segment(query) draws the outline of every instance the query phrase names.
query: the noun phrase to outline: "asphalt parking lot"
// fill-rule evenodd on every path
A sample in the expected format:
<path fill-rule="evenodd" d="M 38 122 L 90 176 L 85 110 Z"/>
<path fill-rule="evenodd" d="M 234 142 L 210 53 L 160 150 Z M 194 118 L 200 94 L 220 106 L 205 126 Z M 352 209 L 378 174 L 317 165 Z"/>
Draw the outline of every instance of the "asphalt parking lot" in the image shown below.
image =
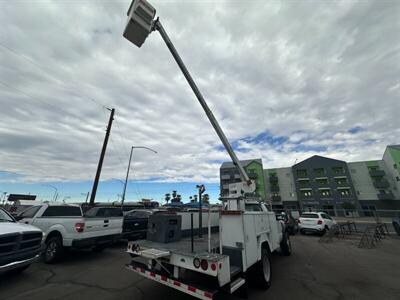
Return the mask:
<path fill-rule="evenodd" d="M 291 257 L 273 256 L 273 280 L 272 287 L 266 291 L 250 287 L 248 299 L 399 299 L 400 291 L 399 279 L 400 275 L 400 238 L 394 237 L 384 240 L 374 249 L 359 249 L 354 240 L 336 240 L 328 244 L 318 242 L 319 237 L 297 235 L 291 238 L 294 251 Z M 188 299 L 194 299 L 176 291 L 147 280 L 127 270 L 122 266 L 130 260 L 122 244 L 106 250 L 102 253 L 82 252 L 72 252 L 67 255 L 64 261 L 56 265 L 47 265 L 43 263 L 36 263 L 23 273 L 16 276 L 0 276 L 0 300 L 26 300 L 69 299 L 74 300 L 93 299 L 97 300 L 120 299 L 161 299 L 165 300 Z M 220 299 L 242 299 L 237 295 L 220 295 Z"/>

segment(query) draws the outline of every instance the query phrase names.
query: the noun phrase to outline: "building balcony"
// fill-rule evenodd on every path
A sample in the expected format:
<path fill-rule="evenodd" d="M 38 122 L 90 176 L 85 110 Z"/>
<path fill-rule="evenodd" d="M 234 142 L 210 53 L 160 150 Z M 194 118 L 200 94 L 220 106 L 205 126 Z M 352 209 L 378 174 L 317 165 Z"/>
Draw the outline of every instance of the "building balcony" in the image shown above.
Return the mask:
<path fill-rule="evenodd" d="M 392 192 L 387 192 L 389 193 L 378 193 L 377 195 L 379 200 L 394 200 L 394 196 Z"/>
<path fill-rule="evenodd" d="M 382 188 L 389 188 L 390 186 L 388 181 L 386 180 L 383 180 L 379 181 L 374 181 L 373 183 L 374 187 L 379 189 Z"/>
<path fill-rule="evenodd" d="M 276 176 L 270 176 L 269 178 L 269 182 L 272 183 L 277 183 L 278 181 L 278 177 Z"/>
<path fill-rule="evenodd" d="M 232 177 L 228 174 L 224 174 L 226 175 L 221 175 L 221 180 L 228 180 Z"/>
<path fill-rule="evenodd" d="M 385 172 L 382 170 L 370 170 L 369 173 L 371 177 L 381 177 L 385 175 Z"/>
<path fill-rule="evenodd" d="M 275 195 L 277 196 L 272 196 L 271 200 L 272 198 L 272 202 L 281 202 L 281 196 L 279 195 Z"/>
<path fill-rule="evenodd" d="M 270 186 L 270 191 L 273 192 L 279 192 L 280 190 L 279 186 Z"/>

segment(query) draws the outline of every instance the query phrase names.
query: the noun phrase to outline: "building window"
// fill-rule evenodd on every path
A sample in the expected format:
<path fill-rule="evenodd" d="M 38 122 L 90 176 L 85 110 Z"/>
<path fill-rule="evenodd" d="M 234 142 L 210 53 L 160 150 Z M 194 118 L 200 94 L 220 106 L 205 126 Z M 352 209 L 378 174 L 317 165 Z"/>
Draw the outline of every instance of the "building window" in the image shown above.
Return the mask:
<path fill-rule="evenodd" d="M 315 182 L 320 185 L 328 185 L 329 183 L 328 179 L 315 179 Z"/>
<path fill-rule="evenodd" d="M 344 174 L 344 170 L 343 167 L 332 167 L 332 170 L 335 175 L 337 175 Z"/>
<path fill-rule="evenodd" d="M 314 171 L 315 176 L 321 176 L 325 175 L 325 171 L 324 168 L 315 168 Z"/>
<path fill-rule="evenodd" d="M 297 177 L 301 178 L 303 177 L 307 177 L 307 171 L 306 169 L 302 169 L 300 170 L 296 170 Z"/>
<path fill-rule="evenodd" d="M 339 195 L 343 196 L 347 196 L 351 194 L 349 189 L 340 189 L 342 190 L 338 190 Z"/>
<path fill-rule="evenodd" d="M 311 197 L 312 195 L 312 191 L 311 190 L 309 191 L 301 191 L 302 196 L 305 197 Z"/>
<path fill-rule="evenodd" d="M 330 197 L 331 195 L 331 191 L 327 189 L 328 190 L 319 190 L 319 193 L 321 197 Z"/>
<path fill-rule="evenodd" d="M 335 183 L 338 185 L 343 184 L 347 184 L 347 178 L 335 178 Z"/>

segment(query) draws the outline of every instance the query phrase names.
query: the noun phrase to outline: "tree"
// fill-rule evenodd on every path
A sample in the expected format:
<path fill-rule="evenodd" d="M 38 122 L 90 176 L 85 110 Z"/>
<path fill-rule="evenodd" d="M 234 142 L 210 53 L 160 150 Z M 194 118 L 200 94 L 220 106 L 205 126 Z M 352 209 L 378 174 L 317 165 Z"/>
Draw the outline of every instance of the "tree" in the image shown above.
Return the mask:
<path fill-rule="evenodd" d="M 168 205 L 168 203 L 171 198 L 169 193 L 165 194 L 165 200 L 167 203 Z"/>
<path fill-rule="evenodd" d="M 202 201 L 204 202 L 202 203 L 209 204 L 209 195 L 208 194 L 204 194 L 203 197 Z"/>

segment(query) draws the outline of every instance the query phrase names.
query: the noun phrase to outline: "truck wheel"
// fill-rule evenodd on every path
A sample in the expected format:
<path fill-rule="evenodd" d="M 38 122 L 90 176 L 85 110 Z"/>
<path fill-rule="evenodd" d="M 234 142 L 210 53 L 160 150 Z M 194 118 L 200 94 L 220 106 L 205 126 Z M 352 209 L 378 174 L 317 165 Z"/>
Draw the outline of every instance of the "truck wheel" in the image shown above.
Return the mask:
<path fill-rule="evenodd" d="M 282 240 L 280 244 L 280 246 L 282 254 L 286 256 L 290 256 L 291 255 L 292 249 L 290 239 L 288 234 L 286 232 L 283 236 Z"/>
<path fill-rule="evenodd" d="M 268 289 L 271 285 L 271 277 L 272 273 L 271 262 L 271 254 L 269 248 L 263 247 L 261 251 L 261 260 L 255 265 L 254 274 L 254 279 L 258 287 L 265 289 Z"/>
<path fill-rule="evenodd" d="M 46 241 L 46 244 L 44 254 L 44 259 L 45 263 L 51 264 L 55 262 L 62 256 L 63 252 L 63 248 L 62 243 L 60 237 L 55 236 L 50 238 Z"/>

